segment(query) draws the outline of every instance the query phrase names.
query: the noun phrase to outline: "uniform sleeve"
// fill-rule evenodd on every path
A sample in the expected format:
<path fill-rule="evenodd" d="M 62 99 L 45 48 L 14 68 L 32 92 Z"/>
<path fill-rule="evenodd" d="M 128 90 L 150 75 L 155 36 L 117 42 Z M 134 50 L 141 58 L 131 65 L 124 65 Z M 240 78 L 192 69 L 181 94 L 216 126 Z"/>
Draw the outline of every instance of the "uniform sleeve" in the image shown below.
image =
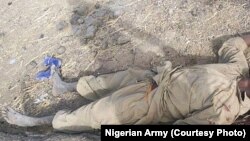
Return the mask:
<path fill-rule="evenodd" d="M 247 47 L 247 45 L 243 39 L 239 37 L 235 37 L 237 38 L 232 38 L 226 41 L 220 49 L 218 53 L 219 57 L 219 63 L 237 63 L 244 62 L 246 60 L 244 55 L 243 53 Z"/>
<path fill-rule="evenodd" d="M 248 64 L 246 58 L 244 54 L 244 51 L 247 47 L 247 45 L 243 39 L 239 37 L 235 37 L 237 38 L 232 38 L 225 42 L 221 48 L 220 49 L 218 53 L 219 57 L 219 63 L 223 63 L 227 64 L 232 68 L 239 73 L 244 75 L 244 74 L 248 73 Z"/>

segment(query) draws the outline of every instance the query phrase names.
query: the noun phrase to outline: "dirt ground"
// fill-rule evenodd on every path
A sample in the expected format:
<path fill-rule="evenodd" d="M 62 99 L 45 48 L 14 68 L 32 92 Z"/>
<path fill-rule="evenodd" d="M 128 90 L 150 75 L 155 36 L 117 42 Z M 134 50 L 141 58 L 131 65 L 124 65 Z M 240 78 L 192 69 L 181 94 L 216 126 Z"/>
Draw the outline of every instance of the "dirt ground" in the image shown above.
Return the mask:
<path fill-rule="evenodd" d="M 42 63 L 43 59 L 46 55 L 58 57 L 62 60 L 62 74 L 66 81 L 73 81 L 84 75 L 92 74 L 96 75 L 124 70 L 129 67 L 138 67 L 147 69 L 151 69 L 167 60 L 171 60 L 174 66 L 181 65 L 186 66 L 196 64 L 203 64 L 216 62 L 216 50 L 227 36 L 250 31 L 250 1 L 248 0 L 172 0 L 22 0 L 0 0 L 0 71 L 2 74 L 0 78 L 0 106 L 9 105 L 22 113 L 29 115 L 40 116 L 49 115 L 61 109 L 75 109 L 80 106 L 89 102 L 75 93 L 69 93 L 61 95 L 52 95 L 50 81 L 37 81 L 35 78 L 37 72 L 44 69 Z M 5 122 L 0 113 L 0 136 L 1 140 L 31 140 L 44 140 L 48 141 L 52 140 L 65 141 L 74 139 L 79 141 L 100 140 L 98 131 L 73 135 L 57 133 L 50 127 L 20 128 L 9 125 Z"/>

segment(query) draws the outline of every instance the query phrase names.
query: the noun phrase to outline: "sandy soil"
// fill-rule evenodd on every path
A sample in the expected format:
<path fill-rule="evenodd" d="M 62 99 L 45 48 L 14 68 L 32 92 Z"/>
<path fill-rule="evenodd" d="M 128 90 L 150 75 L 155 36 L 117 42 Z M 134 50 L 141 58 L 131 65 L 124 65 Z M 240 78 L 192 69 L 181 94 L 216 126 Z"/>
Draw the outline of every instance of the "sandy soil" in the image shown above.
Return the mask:
<path fill-rule="evenodd" d="M 189 66 L 187 65 L 210 63 L 216 62 L 216 50 L 229 35 L 246 32 L 250 30 L 250 0 L 227 0 L 225 1 L 213 0 L 122 0 L 26 0 L 22 1 L 16 0 L 0 0 L 0 71 L 2 74 L 0 78 L 0 107 L 6 105 L 10 105 L 19 111 L 28 115 L 40 116 L 49 115 L 61 109 L 75 109 L 80 106 L 89 102 L 75 93 L 70 93 L 62 95 L 52 95 L 51 90 L 51 83 L 48 81 L 39 81 L 35 80 L 36 73 L 45 68 L 42 64 L 43 58 L 47 55 L 61 58 L 63 63 L 62 69 L 62 73 L 66 81 L 73 81 L 84 75 L 93 74 L 95 75 L 119 71 L 131 67 L 139 67 L 147 69 L 151 69 L 167 60 L 172 61 L 174 66 L 178 65 Z M 88 141 L 89 140 L 99 140 L 99 132 L 87 133 L 76 135 L 71 135 L 55 133 L 51 127 L 33 128 L 20 128 L 9 125 L 4 121 L 0 114 L 0 135 L 3 140 L 69 140 L 71 139 Z"/>

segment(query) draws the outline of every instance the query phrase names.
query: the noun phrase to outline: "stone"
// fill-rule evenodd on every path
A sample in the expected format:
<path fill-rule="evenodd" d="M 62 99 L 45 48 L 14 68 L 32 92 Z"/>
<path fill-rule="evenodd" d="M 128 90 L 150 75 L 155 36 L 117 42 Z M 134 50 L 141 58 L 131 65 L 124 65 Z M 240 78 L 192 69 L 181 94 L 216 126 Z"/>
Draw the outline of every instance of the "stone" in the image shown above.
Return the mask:
<path fill-rule="evenodd" d="M 94 17 L 102 18 L 109 12 L 105 9 L 98 9 L 100 10 L 96 10 L 93 14 Z"/>
<path fill-rule="evenodd" d="M 0 38 L 3 38 L 5 36 L 5 32 L 0 32 Z"/>
<path fill-rule="evenodd" d="M 39 39 L 40 39 L 44 38 L 44 34 L 40 34 Z"/>
<path fill-rule="evenodd" d="M 76 14 L 73 14 L 70 20 L 70 23 L 73 25 L 77 25 L 78 23 L 78 18 L 79 20 L 80 16 Z"/>
<path fill-rule="evenodd" d="M 195 17 L 197 17 L 199 14 L 200 13 L 198 8 L 194 8 L 194 9 L 190 11 L 191 15 Z"/>
<path fill-rule="evenodd" d="M 120 45 L 126 44 L 126 43 L 130 42 L 130 38 L 126 36 L 120 36 L 117 40 L 117 44 Z"/>
<path fill-rule="evenodd" d="M 78 26 L 72 26 L 72 30 L 73 34 L 77 35 L 77 36 L 81 35 L 83 31 L 82 27 Z"/>
<path fill-rule="evenodd" d="M 37 65 L 37 62 L 34 60 L 30 62 L 26 67 L 27 71 L 28 70 L 34 69 Z"/>
<path fill-rule="evenodd" d="M 60 55 L 65 53 L 66 49 L 64 46 L 60 46 L 57 50 L 57 54 L 59 54 Z"/>
<path fill-rule="evenodd" d="M 60 21 L 56 26 L 56 29 L 60 31 L 61 30 L 65 29 L 68 25 L 68 23 L 67 22 L 63 20 L 64 21 Z"/>
<path fill-rule="evenodd" d="M 29 75 L 25 75 L 23 78 L 24 81 L 28 81 L 30 78 L 30 76 Z"/>
<path fill-rule="evenodd" d="M 9 61 L 9 65 L 10 64 L 12 65 L 16 63 L 16 59 L 12 59 Z"/>
<path fill-rule="evenodd" d="M 84 23 L 84 19 L 82 18 L 80 18 L 77 20 L 78 24 L 83 24 Z"/>
<path fill-rule="evenodd" d="M 85 19 L 85 24 L 86 26 L 90 26 L 96 24 L 97 20 L 91 16 L 87 16 Z"/>
<path fill-rule="evenodd" d="M 80 38 L 80 45 L 86 45 L 87 43 L 87 39 L 83 38 Z"/>
<path fill-rule="evenodd" d="M 107 41 L 103 41 L 101 44 L 101 48 L 103 49 L 107 49 L 108 47 L 108 42 Z"/>
<path fill-rule="evenodd" d="M 73 12 L 78 15 L 81 16 L 83 16 L 88 13 L 86 12 L 87 10 L 83 7 L 76 7 Z"/>
<path fill-rule="evenodd" d="M 98 9 L 101 7 L 100 3 L 98 1 L 95 5 L 95 8 Z"/>
<path fill-rule="evenodd" d="M 84 36 L 86 39 L 92 39 L 95 35 L 95 34 L 97 31 L 97 27 L 93 25 L 92 25 L 88 27 L 87 28 L 87 29 Z"/>

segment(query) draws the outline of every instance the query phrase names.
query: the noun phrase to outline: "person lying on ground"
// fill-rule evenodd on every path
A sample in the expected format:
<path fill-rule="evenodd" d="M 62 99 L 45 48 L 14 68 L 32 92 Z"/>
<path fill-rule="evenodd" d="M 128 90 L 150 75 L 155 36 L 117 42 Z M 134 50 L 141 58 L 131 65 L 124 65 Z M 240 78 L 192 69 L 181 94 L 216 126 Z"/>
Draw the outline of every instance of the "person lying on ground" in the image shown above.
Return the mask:
<path fill-rule="evenodd" d="M 116 125 L 162 124 L 231 124 L 241 115 L 245 114 L 250 108 L 250 88 L 249 69 L 248 64 L 243 52 L 250 44 L 250 35 L 243 35 L 245 36 L 231 38 L 225 42 L 218 52 L 219 59 L 218 63 L 214 64 L 197 65 L 188 67 L 180 67 L 172 68 L 171 62 L 166 62 L 166 66 L 157 67 L 157 73 L 147 70 L 136 69 L 130 68 L 124 71 L 120 71 L 115 73 L 102 75 L 96 77 L 92 75 L 81 77 L 78 82 L 70 83 L 63 82 L 56 69 L 54 70 L 53 77 L 53 94 L 59 94 L 77 90 L 78 93 L 85 98 L 94 101 L 73 111 L 65 110 L 58 111 L 55 115 L 44 117 L 31 117 L 18 113 L 10 107 L 5 107 L 2 112 L 4 118 L 8 123 L 25 127 L 37 126 L 46 124 L 52 125 L 54 129 L 61 131 L 73 131 L 77 132 L 95 129 L 100 129 L 101 125 L 105 125 L 109 124 Z"/>

